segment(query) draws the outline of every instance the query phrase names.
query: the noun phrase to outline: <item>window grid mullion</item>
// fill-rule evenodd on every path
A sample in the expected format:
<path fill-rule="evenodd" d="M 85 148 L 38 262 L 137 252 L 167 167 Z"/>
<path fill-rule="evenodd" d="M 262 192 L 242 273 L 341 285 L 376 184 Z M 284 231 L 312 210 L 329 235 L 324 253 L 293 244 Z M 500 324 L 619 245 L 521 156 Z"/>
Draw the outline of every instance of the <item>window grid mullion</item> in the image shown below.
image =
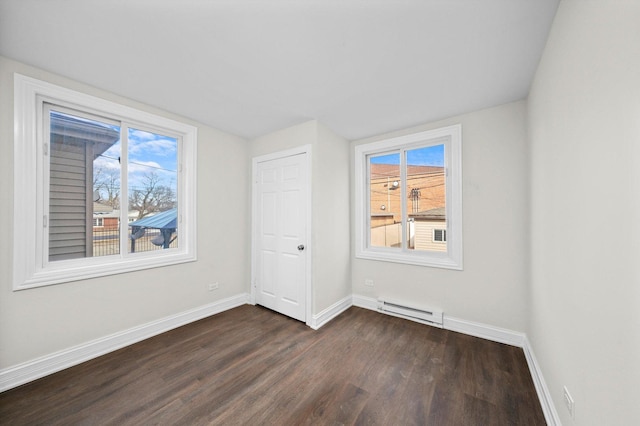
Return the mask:
<path fill-rule="evenodd" d="M 371 247 L 371 182 L 371 156 L 365 156 L 365 163 L 366 164 L 365 171 L 365 176 L 364 176 L 366 184 L 365 197 L 364 195 L 367 214 L 366 215 L 366 227 L 367 231 L 365 234 L 365 241 L 366 247 Z"/>
<path fill-rule="evenodd" d="M 39 220 L 42 220 L 42 224 L 38 228 L 38 232 L 42 233 L 39 239 L 41 246 L 39 253 L 41 257 L 37 263 L 43 270 L 49 262 L 49 248 L 50 244 L 49 239 L 50 213 L 49 202 L 50 180 L 50 163 L 51 149 L 50 120 L 51 104 L 43 101 L 37 105 L 39 117 L 38 124 L 39 129 L 42 133 L 42 137 L 43 145 L 37 148 L 42 149 L 42 155 L 38 157 L 42 162 L 41 166 L 37 166 L 38 172 L 42 175 L 38 177 L 38 181 L 42 182 L 42 187 L 37 189 L 37 196 L 41 203 L 38 209 Z"/>
<path fill-rule="evenodd" d="M 128 257 L 128 242 L 129 244 L 128 231 L 129 228 L 128 223 L 129 198 L 128 189 L 128 144 L 129 124 L 123 121 L 120 128 L 121 130 L 121 142 L 120 165 L 120 242 L 120 257 L 123 258 Z"/>
<path fill-rule="evenodd" d="M 406 149 L 400 149 L 400 171 L 401 193 L 400 197 L 401 213 L 401 228 L 402 232 L 401 247 L 401 251 L 405 254 L 408 250 L 408 246 L 409 242 L 407 238 L 408 230 L 406 196 L 407 198 L 407 172 Z"/>

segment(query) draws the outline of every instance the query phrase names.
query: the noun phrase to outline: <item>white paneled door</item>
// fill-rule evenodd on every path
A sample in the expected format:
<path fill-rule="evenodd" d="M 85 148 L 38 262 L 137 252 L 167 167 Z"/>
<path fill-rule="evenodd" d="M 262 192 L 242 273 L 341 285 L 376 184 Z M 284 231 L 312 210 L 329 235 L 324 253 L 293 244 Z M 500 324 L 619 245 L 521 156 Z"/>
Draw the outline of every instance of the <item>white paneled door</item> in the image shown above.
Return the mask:
<path fill-rule="evenodd" d="M 307 191 L 307 166 L 306 153 L 257 163 L 256 190 L 256 214 L 254 218 L 255 240 L 256 247 L 254 252 L 256 288 L 256 303 L 301 321 L 306 322 L 306 263 Z"/>

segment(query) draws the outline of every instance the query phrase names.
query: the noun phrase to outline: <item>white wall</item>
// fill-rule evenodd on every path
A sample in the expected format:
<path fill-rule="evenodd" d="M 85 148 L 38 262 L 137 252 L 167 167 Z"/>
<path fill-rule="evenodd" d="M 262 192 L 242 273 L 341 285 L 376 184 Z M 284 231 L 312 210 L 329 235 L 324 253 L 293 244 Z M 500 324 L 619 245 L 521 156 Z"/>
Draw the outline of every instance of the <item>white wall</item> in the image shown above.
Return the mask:
<path fill-rule="evenodd" d="M 308 144 L 313 145 L 317 142 L 317 121 L 311 120 L 306 122 L 273 132 L 254 139 L 249 142 L 249 164 L 252 158 L 269 154 Z"/>
<path fill-rule="evenodd" d="M 312 251 L 313 258 L 311 264 L 313 294 L 312 299 L 312 314 L 316 314 L 351 294 L 351 287 L 349 277 L 349 250 L 350 246 L 349 223 L 349 143 L 316 121 L 312 120 L 256 138 L 250 142 L 250 158 L 260 156 L 307 144 L 311 145 L 312 167 Z"/>
<path fill-rule="evenodd" d="M 458 271 L 352 258 L 353 294 L 376 298 L 382 296 L 442 309 L 449 316 L 523 332 L 526 324 L 526 295 L 528 268 L 527 220 L 528 216 L 528 166 L 526 154 L 525 102 L 516 102 L 392 133 L 354 142 L 352 148 L 359 144 L 460 123 L 462 128 L 464 271 Z M 374 279 L 374 288 L 364 286 L 365 279 Z"/>
<path fill-rule="evenodd" d="M 0 369 L 249 290 L 250 158 L 304 144 L 313 143 L 314 205 L 314 314 L 350 293 L 371 297 L 386 296 L 441 307 L 447 315 L 527 333 L 563 424 L 640 424 L 637 386 L 640 381 L 640 87 L 640 3 L 632 0 L 562 0 L 528 101 L 510 104 L 351 143 L 350 153 L 357 144 L 458 123 L 463 125 L 463 186 L 464 272 L 348 258 L 348 240 L 339 239 L 346 228 L 343 203 L 349 203 L 341 186 L 354 160 L 344 167 L 339 138 L 314 120 L 247 142 L 199 124 L 198 262 L 23 291 L 11 291 L 13 220 L 13 71 L 173 118 L 171 114 L 0 57 L 0 246 Z M 561 398 L 564 384 L 576 400 L 576 419 L 570 419 Z M 319 217 L 337 225 L 333 234 L 323 234 Z M 205 287 L 208 282 L 220 281 L 220 290 L 211 294 Z M 365 277 L 376 281 L 373 289 L 363 286 Z M 236 226 L 216 226 L 232 217 Z M 234 206 L 232 211 L 219 209 L 219 205 Z"/>
<path fill-rule="evenodd" d="M 527 332 L 563 425 L 623 425 L 640 424 L 639 384 L 640 374 L 640 1 L 604 1 L 564 0 L 560 5 L 528 101 L 528 119 L 531 156 L 532 249 L 531 254 L 530 322 Z M 566 385 L 575 400 L 576 410 L 575 420 L 571 419 L 563 403 L 561 388 Z"/>
<path fill-rule="evenodd" d="M 249 187 L 250 166 L 247 162 L 247 142 L 241 139 L 193 122 L 188 122 L 198 127 L 198 262 L 14 292 L 11 285 L 12 269 L 12 238 L 21 238 L 13 233 L 13 72 L 19 73 L 171 118 L 181 119 L 170 114 L 22 64 L 0 57 L 0 159 L 0 338 L 0 369 L 4 368 L 197 307 L 228 297 L 249 291 L 249 258 L 246 247 L 249 204 L 245 193 Z M 219 280 L 220 290 L 208 293 L 205 284 Z M 227 210 L 220 206 L 233 206 Z"/>
<path fill-rule="evenodd" d="M 313 216 L 314 258 L 313 265 L 314 287 L 314 313 L 318 313 L 346 297 L 352 294 L 350 275 L 350 183 L 350 157 L 349 142 L 334 133 L 322 124 L 318 124 L 318 142 L 314 152 L 313 175 Z"/>

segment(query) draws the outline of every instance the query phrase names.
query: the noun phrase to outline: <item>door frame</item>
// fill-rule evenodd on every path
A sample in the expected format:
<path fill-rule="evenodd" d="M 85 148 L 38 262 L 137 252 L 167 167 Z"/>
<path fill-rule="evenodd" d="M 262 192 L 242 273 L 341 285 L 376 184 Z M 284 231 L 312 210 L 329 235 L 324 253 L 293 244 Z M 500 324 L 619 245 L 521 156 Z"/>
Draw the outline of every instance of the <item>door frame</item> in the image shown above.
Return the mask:
<path fill-rule="evenodd" d="M 305 245 L 305 305 L 305 324 L 311 327 L 312 317 L 312 304 L 313 300 L 312 293 L 313 288 L 312 281 L 312 241 L 311 237 L 312 233 L 312 195 L 311 191 L 312 187 L 312 169 L 311 152 L 312 148 L 310 143 L 289 149 L 255 157 L 252 158 L 252 204 L 251 235 L 251 287 L 249 304 L 256 305 L 256 289 L 258 245 L 257 225 L 258 217 L 258 204 L 257 200 L 258 176 L 258 165 L 261 163 L 302 154 L 306 154 L 306 165 L 307 169 L 306 180 L 303 184 L 306 190 Z"/>

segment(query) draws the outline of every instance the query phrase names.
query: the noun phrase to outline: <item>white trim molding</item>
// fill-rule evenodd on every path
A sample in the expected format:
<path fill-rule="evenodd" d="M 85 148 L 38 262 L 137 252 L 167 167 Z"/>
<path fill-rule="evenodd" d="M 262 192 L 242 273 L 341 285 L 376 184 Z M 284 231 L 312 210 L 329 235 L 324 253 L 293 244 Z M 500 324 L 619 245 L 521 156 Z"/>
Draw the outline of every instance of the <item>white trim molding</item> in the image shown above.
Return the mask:
<path fill-rule="evenodd" d="M 348 296 L 343 299 L 337 302 L 315 315 L 313 315 L 312 320 L 309 326 L 313 329 L 317 330 L 324 325 L 352 306 L 352 296 Z"/>
<path fill-rule="evenodd" d="M 354 294 L 352 297 L 353 302 L 353 306 L 359 307 L 371 310 L 377 311 L 378 303 L 377 299 L 364 296 L 356 295 Z"/>
<path fill-rule="evenodd" d="M 197 127 L 154 114 L 15 73 L 14 78 L 14 163 L 13 224 L 17 237 L 13 239 L 13 291 L 165 266 L 197 261 Z M 180 233 L 178 247 L 144 253 L 127 253 L 126 246 L 127 212 L 122 208 L 120 220 L 121 224 L 120 253 L 106 256 L 88 256 L 71 259 L 49 261 L 48 251 L 49 243 L 49 195 L 48 153 L 50 144 L 48 137 L 50 130 L 45 129 L 47 104 L 52 104 L 61 111 L 70 110 L 82 117 L 99 117 L 106 122 L 118 123 L 123 152 L 120 178 L 121 198 L 127 201 L 126 166 L 127 162 L 125 129 L 137 129 L 161 134 L 178 140 L 177 202 Z"/>
<path fill-rule="evenodd" d="M 0 370 L 0 392 L 2 392 L 130 345 L 173 329 L 245 304 L 253 304 L 249 293 L 244 293 L 202 306 L 98 339 L 11 367 Z M 470 321 L 445 316 L 442 321 L 444 329 L 522 348 L 536 389 L 547 424 L 553 426 L 560 426 L 561 422 L 527 336 L 522 333 Z M 309 326 L 316 331 L 350 307 L 354 306 L 379 312 L 377 299 L 353 294 L 342 299 L 312 317 Z"/>
<path fill-rule="evenodd" d="M 101 338 L 8 368 L 0 370 L 0 392 L 10 389 L 92 359 L 187 324 L 248 303 L 250 295 L 243 293 L 238 295 L 173 315 Z"/>
<path fill-rule="evenodd" d="M 443 328 L 452 331 L 496 342 L 518 347 L 522 347 L 525 336 L 523 333 L 479 323 L 474 322 L 451 317 L 445 315 L 443 318 Z"/>
<path fill-rule="evenodd" d="M 354 146 L 354 162 L 355 240 L 355 256 L 358 258 L 458 270 L 463 270 L 462 175 L 462 126 L 458 124 L 445 127 Z M 382 155 L 398 155 L 399 191 L 396 196 L 406 200 L 408 196 L 407 171 L 407 156 L 409 151 L 422 148 L 444 145 L 443 164 L 445 181 L 447 250 L 443 252 L 409 249 L 407 243 L 409 211 L 403 202 L 401 209 L 401 247 L 385 247 L 372 245 L 370 232 L 372 215 L 370 194 L 371 190 L 371 158 Z"/>
<path fill-rule="evenodd" d="M 541 371 L 528 338 L 525 335 L 522 347 L 525 355 L 526 360 L 530 370 L 533 382 L 537 392 L 546 421 L 549 426 L 561 426 L 561 422 L 558 414 L 555 408 L 552 398 Z"/>
<path fill-rule="evenodd" d="M 444 329 L 465 334 L 484 339 L 522 348 L 526 359 L 545 419 L 548 425 L 553 426 L 560 426 L 561 422 L 558 415 L 550 393 L 547 387 L 540 368 L 538 364 L 529 341 L 525 333 L 518 332 L 485 324 L 464 320 L 443 315 L 443 327 Z M 380 312 L 377 307 L 377 299 L 353 294 L 352 299 L 353 306 L 359 307 L 379 312 L 385 314 L 385 312 Z"/>
<path fill-rule="evenodd" d="M 517 332 L 510 330 L 447 316 L 443 314 L 443 329 L 473 336 L 513 346 L 522 347 L 525 337 L 524 333 Z M 378 309 L 377 299 L 364 296 L 354 295 L 352 297 L 354 306 L 360 307 L 380 312 Z M 385 311 L 380 313 L 388 314 Z"/>

